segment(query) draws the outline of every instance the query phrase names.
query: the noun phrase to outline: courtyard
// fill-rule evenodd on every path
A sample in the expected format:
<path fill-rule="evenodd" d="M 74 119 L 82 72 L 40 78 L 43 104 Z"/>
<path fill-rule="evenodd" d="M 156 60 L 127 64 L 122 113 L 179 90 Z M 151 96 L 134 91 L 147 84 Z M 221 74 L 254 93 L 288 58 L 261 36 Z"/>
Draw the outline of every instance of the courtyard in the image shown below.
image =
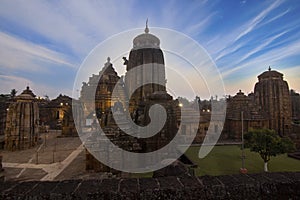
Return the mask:
<path fill-rule="evenodd" d="M 58 180 L 81 179 L 97 179 L 106 178 L 108 174 L 102 173 L 103 174 L 85 170 L 85 150 L 79 137 L 60 137 L 60 131 L 52 130 L 50 132 L 41 134 L 41 139 L 37 147 L 20 151 L 2 151 L 3 159 L 4 174 L 7 180 L 29 181 L 36 180 L 49 181 Z M 195 170 L 195 175 L 199 176 L 206 175 L 214 175 L 212 176 L 223 175 L 238 174 L 241 167 L 241 152 L 240 145 L 220 145 L 214 147 L 212 151 L 203 159 L 198 159 L 199 146 L 192 146 L 187 150 L 186 155 L 198 166 Z M 300 171 L 300 160 L 289 157 L 285 154 L 272 158 L 269 163 L 269 172 L 281 172 L 285 171 L 289 172 L 296 171 Z M 263 162 L 258 154 L 245 149 L 245 166 L 248 170 L 248 173 L 259 173 L 263 172 Z M 130 177 L 151 177 L 152 173 L 144 174 L 131 174 Z"/>

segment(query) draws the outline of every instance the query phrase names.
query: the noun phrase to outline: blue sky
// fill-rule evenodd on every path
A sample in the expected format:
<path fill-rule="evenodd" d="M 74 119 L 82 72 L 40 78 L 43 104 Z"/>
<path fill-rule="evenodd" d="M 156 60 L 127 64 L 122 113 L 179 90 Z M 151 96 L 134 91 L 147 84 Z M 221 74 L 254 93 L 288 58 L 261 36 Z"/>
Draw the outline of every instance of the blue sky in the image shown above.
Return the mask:
<path fill-rule="evenodd" d="M 131 29 L 145 27 L 145 20 L 149 18 L 149 26 L 172 29 L 186 34 L 204 47 L 216 64 L 224 80 L 226 93 L 233 95 L 241 88 L 246 94 L 252 91 L 258 75 L 267 69 L 269 65 L 274 69 L 284 73 L 284 78 L 288 81 L 290 88 L 300 92 L 300 4 L 295 0 L 263 0 L 193 1 L 137 1 L 126 0 L 112 1 L 20 1 L 2 0 L 0 8 L 0 93 L 9 93 L 12 88 L 22 91 L 28 84 L 38 96 L 47 94 L 53 99 L 61 93 L 71 95 L 76 74 L 84 59 L 95 46 L 112 35 Z M 99 64 L 99 72 L 103 65 L 104 61 Z"/>

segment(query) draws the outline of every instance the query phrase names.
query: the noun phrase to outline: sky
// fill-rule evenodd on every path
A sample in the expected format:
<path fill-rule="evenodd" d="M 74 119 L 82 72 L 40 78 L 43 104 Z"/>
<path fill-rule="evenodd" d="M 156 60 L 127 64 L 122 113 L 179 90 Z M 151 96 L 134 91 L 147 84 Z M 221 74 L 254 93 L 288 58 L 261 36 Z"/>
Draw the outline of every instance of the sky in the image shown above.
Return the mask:
<path fill-rule="evenodd" d="M 270 65 L 272 69 L 282 72 L 290 88 L 300 92 L 300 4 L 295 0 L 249 0 L 207 1 L 203 0 L 171 1 L 122 0 L 92 1 L 67 1 L 41 1 L 1 0 L 0 17 L 0 93 L 9 93 L 14 88 L 20 93 L 28 84 L 36 95 L 41 96 L 47 95 L 51 98 L 55 98 L 61 93 L 71 96 L 76 75 L 85 59 L 98 44 L 119 33 L 134 29 L 144 29 L 147 17 L 151 34 L 152 27 L 170 29 L 186 35 L 203 47 L 215 64 L 222 77 L 227 95 L 233 95 L 241 89 L 247 94 L 253 91 L 258 75 L 267 70 Z M 132 38 L 120 43 L 120 47 L 127 47 L 132 45 Z M 98 72 L 102 68 L 106 60 L 97 64 Z M 117 70 L 122 63 L 113 63 Z M 165 41 L 161 40 L 161 46 L 163 46 Z"/>

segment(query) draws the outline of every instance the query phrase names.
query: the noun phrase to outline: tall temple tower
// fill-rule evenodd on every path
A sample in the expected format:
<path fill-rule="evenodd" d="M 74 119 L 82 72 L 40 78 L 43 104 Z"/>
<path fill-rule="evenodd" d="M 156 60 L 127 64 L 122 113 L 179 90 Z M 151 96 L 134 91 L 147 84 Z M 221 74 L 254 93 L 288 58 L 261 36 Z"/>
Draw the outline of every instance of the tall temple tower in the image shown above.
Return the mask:
<path fill-rule="evenodd" d="M 148 23 L 146 22 L 145 32 L 135 37 L 133 41 L 133 47 L 130 52 L 128 61 L 125 59 L 126 70 L 127 70 L 125 77 L 125 84 L 128 91 L 132 91 L 135 85 L 143 85 L 137 89 L 131 97 L 129 108 L 131 112 L 137 107 L 138 102 L 144 101 L 148 97 L 155 92 L 161 91 L 162 92 L 166 92 L 165 83 L 166 85 L 164 58 L 162 50 L 160 48 L 160 40 L 154 35 L 149 33 Z M 141 84 L 141 83 L 149 82 L 151 84 Z M 134 70 L 133 72 L 129 73 L 130 70 Z"/>
<path fill-rule="evenodd" d="M 38 127 L 39 115 L 39 110 L 37 102 L 35 100 L 35 96 L 28 86 L 21 94 L 16 97 L 16 102 L 11 103 L 8 109 L 6 124 L 5 137 L 5 149 L 10 150 L 18 150 L 27 149 L 32 147 L 36 145 L 38 140 L 39 134 L 38 136 L 39 131 Z"/>
<path fill-rule="evenodd" d="M 136 152 L 153 152 L 169 144 L 176 134 L 180 123 L 178 119 L 179 102 L 166 92 L 166 79 L 164 57 L 162 50 L 160 48 L 160 40 L 154 35 L 149 33 L 149 29 L 146 22 L 145 32 L 137 36 L 133 40 L 133 45 L 128 58 L 123 57 L 126 67 L 126 72 L 123 83 L 122 77 L 118 77 L 109 59 L 100 73 L 101 77 L 94 75 L 90 79 L 88 83 L 83 83 L 81 94 L 81 99 L 84 102 L 86 110 L 90 107 L 87 94 L 92 94 L 89 90 L 95 88 L 96 96 L 89 96 L 89 98 L 95 98 L 96 109 L 100 108 L 101 112 L 101 116 L 96 115 L 105 134 L 115 145 L 127 151 Z M 150 128 L 143 132 L 138 132 L 138 129 L 127 119 L 131 118 L 134 123 L 139 126 L 144 127 L 152 123 L 157 124 L 164 120 L 160 110 L 156 110 L 150 119 L 150 111 L 152 106 L 157 104 L 161 105 L 166 112 L 166 121 L 161 129 L 154 135 L 150 137 L 141 138 L 133 136 L 135 134 L 146 134 L 152 131 Z M 88 151 L 86 155 L 87 160 L 86 164 L 86 168 L 102 171 L 111 170 L 97 161 Z M 124 129 L 119 128 L 116 119 L 122 125 Z M 151 162 L 151 160 L 144 159 L 141 163 Z M 119 159 L 112 162 L 117 163 L 124 162 Z M 97 150 L 100 153 L 99 149 L 105 146 L 101 144 Z M 129 136 L 128 132 L 135 133 Z M 96 141 L 94 138 L 89 141 Z M 112 93 L 117 94 L 117 98 Z M 126 107 L 129 102 L 129 108 Z"/>
<path fill-rule="evenodd" d="M 269 128 L 277 131 L 279 135 L 284 136 L 288 135 L 291 130 L 292 115 L 291 108 L 291 101 L 289 93 L 289 87 L 287 82 L 283 78 L 283 74 L 273 70 L 269 66 L 269 69 L 258 76 L 258 81 L 255 86 L 254 92 L 256 104 L 260 106 L 262 110 L 266 112 L 269 120 Z"/>

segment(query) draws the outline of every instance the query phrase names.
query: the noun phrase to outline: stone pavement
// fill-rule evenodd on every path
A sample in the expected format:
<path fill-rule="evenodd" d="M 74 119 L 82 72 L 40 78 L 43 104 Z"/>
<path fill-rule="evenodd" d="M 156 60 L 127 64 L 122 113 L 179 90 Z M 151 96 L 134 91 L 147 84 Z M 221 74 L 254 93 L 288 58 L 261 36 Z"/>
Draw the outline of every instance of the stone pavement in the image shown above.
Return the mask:
<path fill-rule="evenodd" d="M 84 150 L 83 145 L 80 145 L 77 149 L 72 152 L 66 159 L 61 162 L 58 162 L 50 164 L 42 164 L 22 163 L 3 163 L 3 167 L 6 168 L 22 168 L 22 170 L 16 177 L 16 178 L 20 177 L 20 175 L 23 171 L 24 170 L 29 168 L 34 169 L 40 169 L 44 170 L 47 174 L 47 175 L 40 179 L 43 181 L 49 181 L 53 180 L 77 157 L 79 153 L 80 153 Z"/>
<path fill-rule="evenodd" d="M 53 180 L 69 166 L 70 164 L 84 149 L 79 138 L 75 137 L 65 138 L 59 138 L 60 132 L 56 131 L 50 131 L 52 132 L 41 135 L 42 140 L 40 145 L 36 148 L 20 151 L 11 152 L 7 151 L 3 151 L 3 168 L 5 169 L 4 174 L 7 180 Z"/>

